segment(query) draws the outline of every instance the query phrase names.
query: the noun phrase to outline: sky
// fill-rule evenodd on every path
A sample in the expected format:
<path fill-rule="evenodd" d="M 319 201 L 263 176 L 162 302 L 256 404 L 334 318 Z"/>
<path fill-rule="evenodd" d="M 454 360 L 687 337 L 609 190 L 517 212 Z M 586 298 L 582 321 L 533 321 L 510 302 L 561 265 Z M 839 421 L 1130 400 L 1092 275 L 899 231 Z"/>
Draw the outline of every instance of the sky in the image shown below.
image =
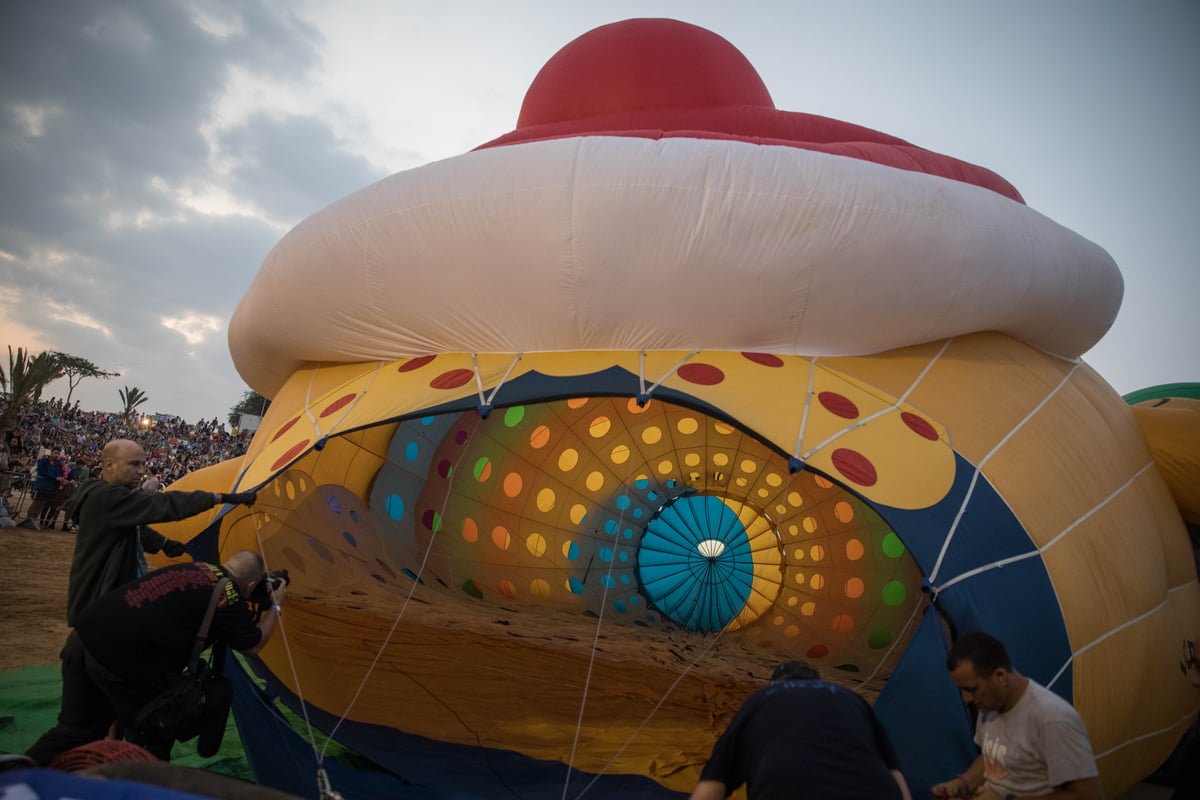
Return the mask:
<path fill-rule="evenodd" d="M 871 127 L 995 171 L 1017 186 L 1029 206 L 1107 249 L 1125 276 L 1125 298 L 1115 326 L 1084 358 L 1120 393 L 1200 376 L 1200 2 L 922 0 L 742 2 L 453 2 L 117 0 L 3 0 L 0 17 L 0 345 L 78 354 L 120 377 L 85 381 L 73 393 L 86 409 L 119 410 L 119 389 L 138 386 L 150 398 L 143 411 L 176 414 L 189 421 L 225 416 L 247 389 L 228 356 L 228 319 L 270 248 L 294 225 L 335 200 L 390 174 L 460 154 L 513 129 L 526 91 L 541 66 L 566 43 L 597 26 L 634 17 L 670 17 L 708 28 L 734 44 L 754 64 L 779 109 L 817 114 Z M 67 395 L 66 381 L 57 381 L 43 397 Z"/>

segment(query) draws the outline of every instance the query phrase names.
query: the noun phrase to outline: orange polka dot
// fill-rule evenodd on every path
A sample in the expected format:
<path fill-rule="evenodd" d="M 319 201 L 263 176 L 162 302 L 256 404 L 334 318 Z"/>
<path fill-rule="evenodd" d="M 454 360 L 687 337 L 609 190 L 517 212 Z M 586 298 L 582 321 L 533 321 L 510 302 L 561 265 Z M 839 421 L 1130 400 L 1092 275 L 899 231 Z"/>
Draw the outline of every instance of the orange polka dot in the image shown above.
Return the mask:
<path fill-rule="evenodd" d="M 496 547 L 502 550 L 508 550 L 511 544 L 511 535 L 507 529 L 503 526 L 496 526 L 492 532 L 492 540 Z"/>
<path fill-rule="evenodd" d="M 503 483 L 503 490 L 506 495 L 511 498 L 515 498 L 520 494 L 523 487 L 523 480 L 520 474 L 513 472 L 509 472 L 505 477 Z"/>
<path fill-rule="evenodd" d="M 860 560 L 865 555 L 865 548 L 862 542 L 856 538 L 852 538 L 846 541 L 845 547 L 846 555 L 849 560 L 854 561 Z"/>
<path fill-rule="evenodd" d="M 551 432 L 549 427 L 545 425 L 540 425 L 530 434 L 530 446 L 535 449 L 540 449 L 550 442 Z"/>

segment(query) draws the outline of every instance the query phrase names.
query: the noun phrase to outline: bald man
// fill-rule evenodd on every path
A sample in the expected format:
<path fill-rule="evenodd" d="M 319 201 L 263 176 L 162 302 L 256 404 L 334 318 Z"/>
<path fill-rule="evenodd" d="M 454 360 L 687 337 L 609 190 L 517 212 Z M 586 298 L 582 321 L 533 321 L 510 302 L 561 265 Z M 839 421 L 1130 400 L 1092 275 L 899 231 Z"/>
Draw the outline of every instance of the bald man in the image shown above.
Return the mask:
<path fill-rule="evenodd" d="M 203 512 L 221 503 L 251 505 L 256 499 L 255 492 L 223 494 L 204 491 L 151 493 L 139 491 L 146 472 L 146 456 L 142 446 L 132 440 L 118 439 L 109 442 L 103 449 L 101 478 L 84 484 L 69 504 L 68 515 L 78 529 L 69 578 L 67 622 L 74 627 L 81 612 L 102 595 L 146 573 L 145 552 L 163 552 L 172 558 L 185 553 L 183 544 L 167 538 L 148 526 L 152 523 L 177 521 Z"/>
<path fill-rule="evenodd" d="M 147 749 L 161 760 L 169 760 L 174 740 L 137 728 L 138 711 L 167 688 L 189 663 L 196 636 L 221 578 L 231 579 L 209 625 L 207 644 L 223 643 L 247 655 L 259 652 L 275 632 L 286 593 L 285 581 L 269 587 L 270 609 L 256 615 L 248 600 L 265 577 L 263 560 L 255 551 L 237 551 L 221 567 L 200 562 L 173 565 L 138 578 L 102 596 L 81 614 L 61 653 L 63 684 L 61 708 L 56 725 L 35 743 L 27 753 L 38 765 L 48 765 L 58 754 L 104 737 L 113 722 L 118 720 L 128 740 Z"/>

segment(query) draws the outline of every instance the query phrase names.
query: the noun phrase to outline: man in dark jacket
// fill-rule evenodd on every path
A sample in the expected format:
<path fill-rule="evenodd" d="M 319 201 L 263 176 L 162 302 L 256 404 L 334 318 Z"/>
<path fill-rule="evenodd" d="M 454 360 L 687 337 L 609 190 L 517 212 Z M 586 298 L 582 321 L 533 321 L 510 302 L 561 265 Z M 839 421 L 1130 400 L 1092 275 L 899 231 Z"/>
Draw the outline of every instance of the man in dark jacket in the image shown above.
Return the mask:
<path fill-rule="evenodd" d="M 232 555 L 221 567 L 200 562 L 174 565 L 149 573 L 101 597 L 82 612 L 61 653 L 63 681 L 62 705 L 56 726 L 41 737 L 26 754 L 40 765 L 47 765 L 60 753 L 105 737 L 114 720 L 120 723 L 127 739 L 167 761 L 174 742 L 139 731 L 134 723 L 139 710 L 167 688 L 188 664 L 197 635 L 219 579 L 230 578 L 209 627 L 207 645 L 222 641 L 240 652 L 256 654 L 274 634 L 286 592 L 286 582 L 281 581 L 268 591 L 272 607 L 257 620 L 246 600 L 266 577 L 261 556 L 245 549 Z"/>
<path fill-rule="evenodd" d="M 167 538 L 147 526 L 151 523 L 181 520 L 203 512 L 220 503 L 251 505 L 256 500 L 256 493 L 221 494 L 204 491 L 147 493 L 139 490 L 146 468 L 146 453 L 138 443 L 128 440 L 112 440 L 102 450 L 102 470 L 100 478 L 88 482 L 74 495 L 67 513 L 78 529 L 69 577 L 67 623 L 74 626 L 83 610 L 102 595 L 146 573 L 145 552 L 156 553 L 161 551 L 172 558 L 185 553 L 183 544 Z"/>
<path fill-rule="evenodd" d="M 891 742 L 868 703 L 849 689 L 821 681 L 815 667 L 797 660 L 779 665 L 769 684 L 748 697 L 714 747 L 690 800 L 721 800 L 745 782 L 750 800 L 883 800 L 912 800 Z"/>

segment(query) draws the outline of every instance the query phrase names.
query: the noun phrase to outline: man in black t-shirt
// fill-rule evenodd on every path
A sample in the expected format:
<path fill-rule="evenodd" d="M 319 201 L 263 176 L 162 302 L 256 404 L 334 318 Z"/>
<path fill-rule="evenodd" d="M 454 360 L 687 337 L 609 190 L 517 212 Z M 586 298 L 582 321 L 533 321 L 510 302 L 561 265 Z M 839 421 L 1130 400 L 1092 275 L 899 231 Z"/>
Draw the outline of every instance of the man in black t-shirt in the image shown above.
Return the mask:
<path fill-rule="evenodd" d="M 258 653 L 274 633 L 287 586 L 284 582 L 270 592 L 273 608 L 256 621 L 246 599 L 265 577 L 263 560 L 254 551 L 238 551 L 222 567 L 198 562 L 170 566 L 148 574 L 105 594 L 82 612 L 61 653 L 63 682 L 62 703 L 57 725 L 41 737 L 26 754 L 43 766 L 64 751 L 105 737 L 114 720 L 120 722 L 130 741 L 143 747 L 162 760 L 169 760 L 173 740 L 152 739 L 137 731 L 134 720 L 139 709 L 164 691 L 187 665 L 199 629 L 220 578 L 230 578 L 210 624 L 207 645 L 222 642 L 246 654 Z"/>
<path fill-rule="evenodd" d="M 893 798 L 912 800 L 894 748 L 870 706 L 851 690 L 821 681 L 816 670 L 805 662 L 789 662 L 778 666 L 768 685 L 748 697 L 716 744 L 691 796 L 692 800 L 722 800 L 745 782 L 750 800 L 871 800 Z"/>

